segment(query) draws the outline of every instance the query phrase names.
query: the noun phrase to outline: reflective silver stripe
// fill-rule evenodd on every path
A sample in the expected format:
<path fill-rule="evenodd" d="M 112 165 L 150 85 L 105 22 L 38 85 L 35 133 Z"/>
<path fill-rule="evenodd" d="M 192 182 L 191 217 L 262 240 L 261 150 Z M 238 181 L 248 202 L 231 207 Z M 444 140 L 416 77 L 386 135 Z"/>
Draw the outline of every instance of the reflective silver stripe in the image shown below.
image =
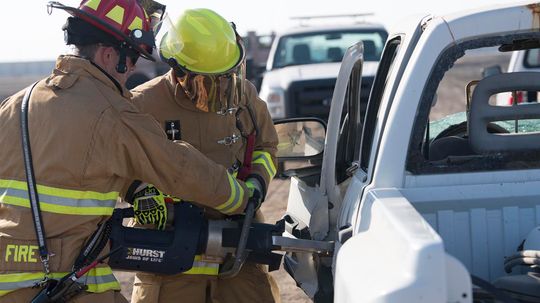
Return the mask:
<path fill-rule="evenodd" d="M 65 198 L 43 194 L 39 194 L 39 199 L 41 203 L 46 203 L 58 205 L 62 206 L 77 207 L 111 207 L 111 208 L 115 206 L 116 200 L 104 200 L 82 199 L 75 199 Z M 28 192 L 24 190 L 20 190 L 11 188 L 0 187 L 0 196 L 8 196 L 20 198 L 24 199 L 28 199 Z"/>
<path fill-rule="evenodd" d="M 112 274 L 107 274 L 109 275 L 95 276 L 90 276 L 86 275 L 78 279 L 79 282 L 87 285 L 92 284 L 103 284 L 117 281 L 114 275 Z"/>
<path fill-rule="evenodd" d="M 215 276 L 219 274 L 219 264 L 215 263 L 209 263 L 202 261 L 197 261 L 197 260 L 199 256 L 196 256 L 196 260 L 194 261 L 191 269 L 185 272 L 184 273 L 184 274 L 189 275 L 202 275 Z"/>
<path fill-rule="evenodd" d="M 2 291 L 13 291 L 21 288 L 25 288 L 32 287 L 38 282 L 43 281 L 43 274 L 40 274 L 41 278 L 27 279 L 22 281 L 12 282 L 0 282 L 0 297 Z M 77 280 L 79 282 L 86 285 L 90 285 L 90 289 L 87 291 L 92 291 L 92 285 L 99 285 L 113 282 L 117 282 L 116 277 L 112 274 L 94 276 L 96 275 L 85 275 Z M 66 275 L 68 273 L 53 273 L 51 278 L 56 278 L 58 279 Z"/>
<path fill-rule="evenodd" d="M 17 282 L 0 282 L 0 291 L 17 290 L 15 289 L 31 287 L 35 285 L 38 282 L 44 279 L 42 278 L 38 279 L 28 280 Z"/>
<path fill-rule="evenodd" d="M 228 213 L 232 212 L 238 208 L 238 203 L 242 203 L 241 199 L 243 195 L 242 194 L 243 190 L 238 183 L 235 178 L 229 176 L 233 181 L 234 187 L 234 191 L 231 187 L 231 195 L 234 195 L 234 199 L 232 203 L 225 207 L 221 209 L 218 210 L 223 213 Z"/>
<path fill-rule="evenodd" d="M 219 264 L 217 263 L 211 263 L 200 261 L 194 261 L 192 267 L 195 268 L 214 268 L 219 269 Z"/>

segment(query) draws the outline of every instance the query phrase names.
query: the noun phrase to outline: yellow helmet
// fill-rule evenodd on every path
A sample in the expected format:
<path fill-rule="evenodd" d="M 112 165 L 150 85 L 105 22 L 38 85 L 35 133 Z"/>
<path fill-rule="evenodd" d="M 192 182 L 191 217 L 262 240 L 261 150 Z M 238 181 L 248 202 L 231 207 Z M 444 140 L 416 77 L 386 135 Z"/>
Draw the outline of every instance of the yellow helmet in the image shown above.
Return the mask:
<path fill-rule="evenodd" d="M 217 13 L 209 9 L 200 8 L 186 10 L 174 23 L 169 21 L 169 28 L 160 41 L 160 54 L 161 58 L 174 68 L 179 68 L 185 72 L 189 72 L 199 74 L 225 74 L 239 66 L 243 61 L 245 53 L 241 42 L 232 24 L 228 22 Z"/>

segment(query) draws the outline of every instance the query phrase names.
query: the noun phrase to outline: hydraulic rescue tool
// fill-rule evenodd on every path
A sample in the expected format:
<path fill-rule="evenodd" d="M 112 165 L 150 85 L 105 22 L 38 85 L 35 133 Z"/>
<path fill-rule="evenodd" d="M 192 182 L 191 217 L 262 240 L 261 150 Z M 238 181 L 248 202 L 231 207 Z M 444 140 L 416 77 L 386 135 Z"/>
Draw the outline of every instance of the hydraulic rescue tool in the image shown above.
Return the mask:
<path fill-rule="evenodd" d="M 165 274 L 175 274 L 187 271 L 191 268 L 196 255 L 202 255 L 205 262 L 221 263 L 219 277 L 233 277 L 239 272 L 243 264 L 247 260 L 257 263 L 269 265 L 269 271 L 278 269 L 281 263 L 282 255 L 273 251 L 312 252 L 327 255 L 333 254 L 333 242 L 305 240 L 281 236 L 286 230 L 287 221 L 283 219 L 274 224 L 252 223 L 255 212 L 254 203 L 248 203 L 246 214 L 232 219 L 216 220 L 209 220 L 204 218 L 202 209 L 193 204 L 187 202 L 173 203 L 174 215 L 174 221 L 170 229 L 164 231 L 124 226 L 124 219 L 134 217 L 133 208 L 116 209 L 111 219 L 112 229 L 110 238 L 112 251 L 120 250 L 109 258 L 109 265 L 116 269 L 150 272 Z"/>

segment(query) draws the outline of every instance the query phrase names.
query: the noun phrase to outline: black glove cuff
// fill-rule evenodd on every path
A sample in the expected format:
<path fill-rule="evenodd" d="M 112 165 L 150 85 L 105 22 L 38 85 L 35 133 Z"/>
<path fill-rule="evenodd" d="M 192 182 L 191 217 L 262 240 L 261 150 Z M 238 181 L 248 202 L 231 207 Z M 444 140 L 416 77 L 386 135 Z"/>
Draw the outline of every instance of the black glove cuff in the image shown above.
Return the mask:
<path fill-rule="evenodd" d="M 264 201 L 265 199 L 266 194 L 267 190 L 267 185 L 265 179 L 259 175 L 255 174 L 251 174 L 245 179 L 247 180 L 251 178 L 253 178 L 257 180 L 261 185 L 261 191 L 262 197 L 261 201 Z"/>
<path fill-rule="evenodd" d="M 129 187 L 125 195 L 124 199 L 129 203 L 133 205 L 134 201 L 135 196 L 134 198 L 135 191 L 142 183 L 143 182 L 139 180 L 135 180 Z"/>

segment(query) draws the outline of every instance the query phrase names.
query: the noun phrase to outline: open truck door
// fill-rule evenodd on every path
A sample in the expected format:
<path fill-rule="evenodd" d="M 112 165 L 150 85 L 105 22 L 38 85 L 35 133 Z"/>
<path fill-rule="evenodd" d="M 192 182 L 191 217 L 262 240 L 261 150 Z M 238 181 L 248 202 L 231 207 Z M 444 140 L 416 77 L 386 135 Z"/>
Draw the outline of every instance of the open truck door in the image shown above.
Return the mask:
<path fill-rule="evenodd" d="M 312 152 L 302 155 L 287 152 L 283 147 L 290 145 L 289 138 L 292 134 L 280 135 L 280 144 L 278 148 L 278 159 L 289 163 L 300 160 L 310 162 L 306 165 L 286 170 L 284 174 L 291 177 L 287 211 L 285 216 L 287 236 L 300 239 L 334 242 L 337 235 L 336 222 L 339 212 L 329 210 L 340 210 L 346 190 L 351 183 L 351 177 L 358 167 L 358 155 L 354 152 L 359 145 L 363 119 L 366 104 L 360 104 L 360 97 L 363 56 L 363 43 L 359 42 L 347 50 L 342 63 L 334 90 L 326 138 L 323 143 L 316 144 L 317 148 L 309 147 Z M 331 301 L 333 297 L 332 276 L 332 254 L 326 254 L 299 252 L 288 252 L 285 257 L 285 268 L 307 295 L 317 301 Z M 297 119 L 276 121 L 277 134 L 286 134 L 288 129 L 297 128 L 299 121 L 314 123 L 315 118 L 310 119 Z M 316 140 L 322 140 L 319 136 Z"/>

